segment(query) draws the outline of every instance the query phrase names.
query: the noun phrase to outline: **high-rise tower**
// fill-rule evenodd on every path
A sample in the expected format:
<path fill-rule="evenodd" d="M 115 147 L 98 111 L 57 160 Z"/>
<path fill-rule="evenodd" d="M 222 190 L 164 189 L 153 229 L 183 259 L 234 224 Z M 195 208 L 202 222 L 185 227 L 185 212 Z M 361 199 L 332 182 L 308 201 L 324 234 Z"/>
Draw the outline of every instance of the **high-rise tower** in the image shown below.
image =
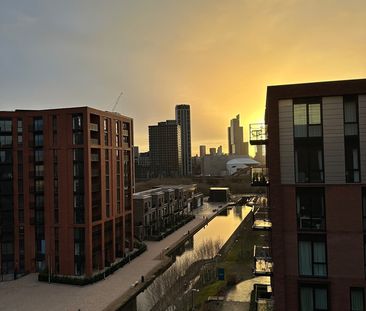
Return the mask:
<path fill-rule="evenodd" d="M 242 155 L 248 154 L 248 150 L 246 150 L 245 145 L 243 141 L 243 127 L 240 126 L 240 115 L 238 114 L 235 118 L 230 121 L 230 125 L 228 128 L 228 144 L 229 154 Z"/>
<path fill-rule="evenodd" d="M 185 104 L 180 105 L 176 105 L 176 120 L 181 127 L 181 145 L 182 159 L 183 175 L 188 176 L 192 174 L 191 151 L 191 129 L 190 110 L 190 106 Z"/>
<path fill-rule="evenodd" d="M 182 163 L 181 140 L 181 126 L 174 120 L 168 120 L 163 122 L 159 122 L 158 125 L 153 125 L 149 126 L 149 145 L 152 173 L 154 177 L 174 177 L 182 175 Z"/>

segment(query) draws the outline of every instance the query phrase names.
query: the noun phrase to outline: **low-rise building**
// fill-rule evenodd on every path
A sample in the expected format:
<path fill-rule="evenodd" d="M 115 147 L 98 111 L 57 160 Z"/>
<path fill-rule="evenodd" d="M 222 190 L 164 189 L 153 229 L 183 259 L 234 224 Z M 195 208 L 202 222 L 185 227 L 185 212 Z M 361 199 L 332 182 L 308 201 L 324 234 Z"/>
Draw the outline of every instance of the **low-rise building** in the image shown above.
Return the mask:
<path fill-rule="evenodd" d="M 136 235 L 140 240 L 151 239 L 156 239 L 173 231 L 190 218 L 192 214 L 192 210 L 203 204 L 203 194 L 198 192 L 196 185 L 162 185 L 162 186 L 133 194 L 135 215 L 134 222 L 136 230 Z"/>

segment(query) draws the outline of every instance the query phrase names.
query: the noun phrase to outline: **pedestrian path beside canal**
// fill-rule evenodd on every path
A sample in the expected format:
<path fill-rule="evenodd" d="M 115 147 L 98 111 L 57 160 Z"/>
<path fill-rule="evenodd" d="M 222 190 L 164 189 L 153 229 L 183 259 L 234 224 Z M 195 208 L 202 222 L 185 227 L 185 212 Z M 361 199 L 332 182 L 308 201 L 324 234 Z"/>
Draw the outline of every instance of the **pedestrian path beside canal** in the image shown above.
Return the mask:
<path fill-rule="evenodd" d="M 37 274 L 33 273 L 14 281 L 0 283 L 0 311 L 13 311 L 18 310 L 37 311 L 41 310 L 68 311 L 85 311 L 104 310 L 131 288 L 131 285 L 140 280 L 142 275 L 147 275 L 161 264 L 161 257 L 162 250 L 170 247 L 186 235 L 188 231 L 192 231 L 203 223 L 214 214 L 213 210 L 218 208 L 219 204 L 205 203 L 202 208 L 195 210 L 196 218 L 161 241 L 155 242 L 146 242 L 148 250 L 104 280 L 97 283 L 82 287 L 69 285 L 37 282 Z"/>

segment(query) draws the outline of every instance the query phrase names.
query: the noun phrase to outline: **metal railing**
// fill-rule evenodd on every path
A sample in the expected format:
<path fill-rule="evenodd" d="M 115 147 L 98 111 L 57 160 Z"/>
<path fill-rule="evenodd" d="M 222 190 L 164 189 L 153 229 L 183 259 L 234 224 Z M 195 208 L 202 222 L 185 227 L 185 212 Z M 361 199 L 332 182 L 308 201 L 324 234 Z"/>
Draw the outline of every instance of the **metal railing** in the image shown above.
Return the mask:
<path fill-rule="evenodd" d="M 250 135 L 249 133 L 250 140 L 250 144 L 253 145 L 262 145 L 267 143 L 268 139 L 268 133 L 267 128 L 268 130 L 267 124 L 261 123 L 257 123 L 253 124 L 250 124 L 249 127 Z"/>
<path fill-rule="evenodd" d="M 254 186 L 267 186 L 269 183 L 268 168 L 252 168 L 251 171 L 251 185 Z"/>

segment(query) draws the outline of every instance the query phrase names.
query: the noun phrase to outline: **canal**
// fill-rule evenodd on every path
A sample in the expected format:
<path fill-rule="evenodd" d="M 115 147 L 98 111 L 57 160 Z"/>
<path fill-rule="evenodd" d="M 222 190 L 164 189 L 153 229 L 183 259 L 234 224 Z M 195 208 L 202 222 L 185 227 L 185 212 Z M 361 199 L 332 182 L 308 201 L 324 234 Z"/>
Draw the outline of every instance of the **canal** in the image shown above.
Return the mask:
<path fill-rule="evenodd" d="M 183 268 L 184 270 L 189 265 L 193 263 L 197 260 L 197 253 L 205 253 L 207 258 L 208 256 L 212 257 L 215 256 L 218 250 L 217 245 L 224 245 L 240 224 L 244 220 L 251 210 L 251 208 L 246 206 L 230 206 L 226 208 L 215 217 L 204 227 L 197 232 L 178 249 L 177 253 L 172 255 L 175 257 L 174 263 L 161 275 L 143 292 L 136 297 L 137 301 L 137 311 L 143 311 L 150 310 L 156 302 L 156 295 L 164 290 L 153 291 L 154 287 L 157 288 L 161 287 L 160 283 L 165 279 L 169 279 L 173 272 Z M 216 245 L 212 249 L 208 249 L 207 244 Z M 195 217 L 205 217 L 200 214 Z M 206 202 L 208 208 L 210 208 L 210 204 Z M 166 293 L 170 291 L 165 289 Z"/>

